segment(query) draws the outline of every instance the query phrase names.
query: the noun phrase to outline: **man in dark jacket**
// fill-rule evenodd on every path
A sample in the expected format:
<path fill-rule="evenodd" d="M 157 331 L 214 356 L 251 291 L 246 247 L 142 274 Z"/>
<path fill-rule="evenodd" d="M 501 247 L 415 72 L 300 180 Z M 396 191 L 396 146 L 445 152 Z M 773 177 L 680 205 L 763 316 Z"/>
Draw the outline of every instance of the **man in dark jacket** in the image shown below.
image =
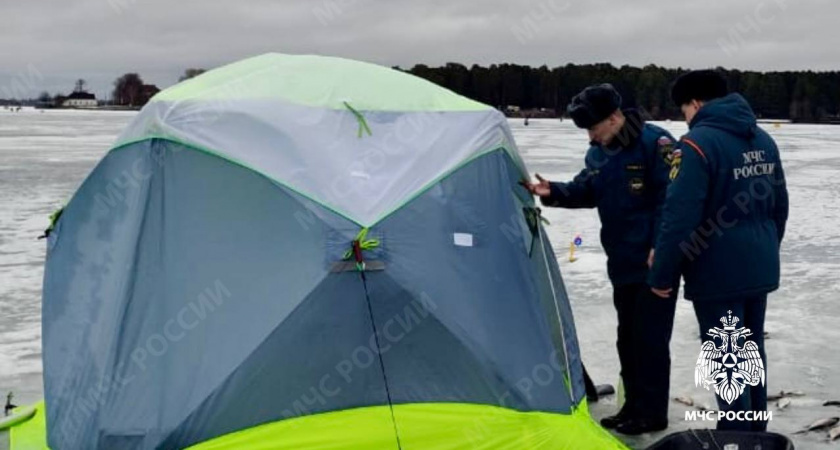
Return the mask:
<path fill-rule="evenodd" d="M 675 151 L 671 175 L 673 180 L 667 195 L 649 283 L 657 295 L 669 297 L 673 278 L 681 272 L 685 281 L 685 297 L 692 301 L 700 327 L 701 340 L 711 341 L 715 346 L 707 355 L 705 343 L 697 369 L 708 388 L 715 384 L 719 409 L 723 411 L 766 411 L 766 361 L 763 338 L 764 319 L 767 294 L 778 288 L 780 271 L 779 251 L 788 215 L 788 195 L 778 149 L 772 138 L 757 125 L 756 117 L 742 95 L 727 93 L 726 81 L 714 71 L 696 71 L 684 75 L 674 83 L 672 98 L 682 109 L 690 130 Z M 743 340 L 734 339 L 730 348 L 721 348 L 722 342 L 707 334 L 714 328 L 733 331 L 741 327 L 747 327 L 753 333 Z M 727 421 L 718 422 L 718 429 L 766 430 L 766 422 Z M 730 387 L 746 387 L 734 400 Z M 730 355 L 737 357 L 738 364 L 734 367 L 726 362 Z M 749 352 L 751 340 L 758 352 Z M 740 321 L 733 329 L 733 316 Z M 719 363 L 713 357 L 722 357 Z"/>
<path fill-rule="evenodd" d="M 669 347 L 676 300 L 676 293 L 664 300 L 654 296 L 646 282 L 649 261 L 658 227 L 661 205 L 665 198 L 674 140 L 667 131 L 645 122 L 635 110 L 620 110 L 621 97 L 610 84 L 588 87 L 574 98 L 567 110 L 577 126 L 588 130 L 591 144 L 585 158 L 585 168 L 569 183 L 550 183 L 537 175 L 539 183 L 527 186 L 547 206 L 570 208 L 597 208 L 602 225 L 601 241 L 608 258 L 607 270 L 614 289 L 614 304 L 618 314 L 618 332 L 617 345 L 626 400 L 618 414 L 602 419 L 604 426 L 626 434 L 635 434 L 664 429 L 667 425 L 667 418 L 670 365 Z"/>

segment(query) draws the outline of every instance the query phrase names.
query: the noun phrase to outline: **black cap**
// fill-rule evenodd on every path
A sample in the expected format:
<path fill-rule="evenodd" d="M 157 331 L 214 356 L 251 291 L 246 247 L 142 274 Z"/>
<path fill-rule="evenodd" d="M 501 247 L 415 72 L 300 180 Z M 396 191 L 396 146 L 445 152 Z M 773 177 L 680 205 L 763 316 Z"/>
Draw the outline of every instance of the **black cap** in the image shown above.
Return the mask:
<path fill-rule="evenodd" d="M 577 127 L 581 128 L 588 129 L 607 118 L 621 107 L 622 100 L 621 96 L 611 84 L 601 84 L 588 87 L 574 97 L 567 108 L 567 112 L 574 122 Z"/>
<path fill-rule="evenodd" d="M 674 103 L 679 106 L 689 103 L 693 100 L 704 101 L 708 101 L 728 95 L 728 89 L 726 80 L 719 72 L 712 70 L 699 70 L 689 72 L 677 78 L 672 87 L 671 92 L 671 97 Z"/>

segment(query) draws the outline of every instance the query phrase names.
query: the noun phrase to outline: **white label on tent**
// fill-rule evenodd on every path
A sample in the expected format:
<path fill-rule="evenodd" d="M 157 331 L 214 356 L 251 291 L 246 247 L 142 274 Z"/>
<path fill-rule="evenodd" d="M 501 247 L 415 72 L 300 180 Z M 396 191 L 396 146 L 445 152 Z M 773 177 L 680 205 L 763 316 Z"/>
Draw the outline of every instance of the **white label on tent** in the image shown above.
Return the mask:
<path fill-rule="evenodd" d="M 473 247 L 473 235 L 468 233 L 453 233 L 454 240 L 454 244 L 457 246 L 468 247 Z"/>

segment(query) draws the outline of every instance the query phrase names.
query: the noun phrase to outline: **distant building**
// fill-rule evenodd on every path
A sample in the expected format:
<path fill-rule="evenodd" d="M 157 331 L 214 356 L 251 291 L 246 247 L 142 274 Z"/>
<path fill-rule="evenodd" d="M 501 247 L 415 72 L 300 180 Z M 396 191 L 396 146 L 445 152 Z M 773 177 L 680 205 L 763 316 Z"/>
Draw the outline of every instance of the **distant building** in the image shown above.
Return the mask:
<path fill-rule="evenodd" d="M 77 108 L 95 108 L 98 104 L 95 95 L 91 93 L 83 91 L 77 91 L 64 98 L 60 104 L 62 107 Z"/>

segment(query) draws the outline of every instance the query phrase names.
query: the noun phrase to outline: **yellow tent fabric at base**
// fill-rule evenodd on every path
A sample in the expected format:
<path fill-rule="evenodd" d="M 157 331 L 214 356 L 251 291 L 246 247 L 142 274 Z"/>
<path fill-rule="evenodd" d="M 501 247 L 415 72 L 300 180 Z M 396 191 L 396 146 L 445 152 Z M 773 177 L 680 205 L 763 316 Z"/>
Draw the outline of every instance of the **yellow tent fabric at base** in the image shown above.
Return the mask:
<path fill-rule="evenodd" d="M 504 408 L 486 405 L 434 403 L 420 403 L 418 404 L 395 405 L 394 410 L 403 449 L 459 449 L 463 448 L 478 449 L 533 449 L 537 450 L 560 449 L 622 449 L 626 447 L 592 420 L 585 405 L 581 405 L 572 415 L 542 412 L 521 412 Z"/>
<path fill-rule="evenodd" d="M 423 403 L 394 405 L 393 413 L 398 424 L 399 446 L 404 450 L 426 449 L 431 450 L 451 450 L 467 448 L 478 450 L 565 450 L 617 450 L 628 448 L 593 421 L 584 402 L 571 415 L 545 412 L 523 412 L 487 405 L 447 403 Z M 232 433 L 192 446 L 188 450 L 223 450 L 247 448 L 251 450 L 287 449 L 332 450 L 346 449 L 363 450 L 398 449 L 389 406 L 374 406 L 310 415 L 266 424 Z M 37 403 L 37 412 L 32 419 L 11 428 L 11 450 L 47 450 L 44 402 Z"/>
<path fill-rule="evenodd" d="M 43 400 L 36 404 L 36 412 L 30 419 L 15 426 L 10 429 L 10 450 L 48 450 L 46 439 L 46 414 Z"/>
<path fill-rule="evenodd" d="M 425 449 L 431 450 L 480 449 L 484 450 L 555 449 L 595 450 L 624 449 L 628 448 L 594 422 L 583 404 L 571 415 L 542 412 L 521 412 L 504 408 L 486 405 L 443 403 L 394 404 L 393 413 L 397 423 L 400 447 L 404 450 Z M 244 448 L 261 450 L 274 449 L 301 449 L 324 450 L 343 449 L 366 450 L 397 449 L 397 444 L 388 406 L 375 406 L 318 414 L 266 424 L 233 433 L 193 446 L 189 450 L 222 450 Z"/>
<path fill-rule="evenodd" d="M 337 450 L 344 449 L 372 450 L 397 449 L 397 443 L 388 406 L 377 406 L 324 413 L 283 420 L 232 433 L 189 447 L 189 450 L 212 450 L 245 449 L 254 450 L 287 449 Z"/>

